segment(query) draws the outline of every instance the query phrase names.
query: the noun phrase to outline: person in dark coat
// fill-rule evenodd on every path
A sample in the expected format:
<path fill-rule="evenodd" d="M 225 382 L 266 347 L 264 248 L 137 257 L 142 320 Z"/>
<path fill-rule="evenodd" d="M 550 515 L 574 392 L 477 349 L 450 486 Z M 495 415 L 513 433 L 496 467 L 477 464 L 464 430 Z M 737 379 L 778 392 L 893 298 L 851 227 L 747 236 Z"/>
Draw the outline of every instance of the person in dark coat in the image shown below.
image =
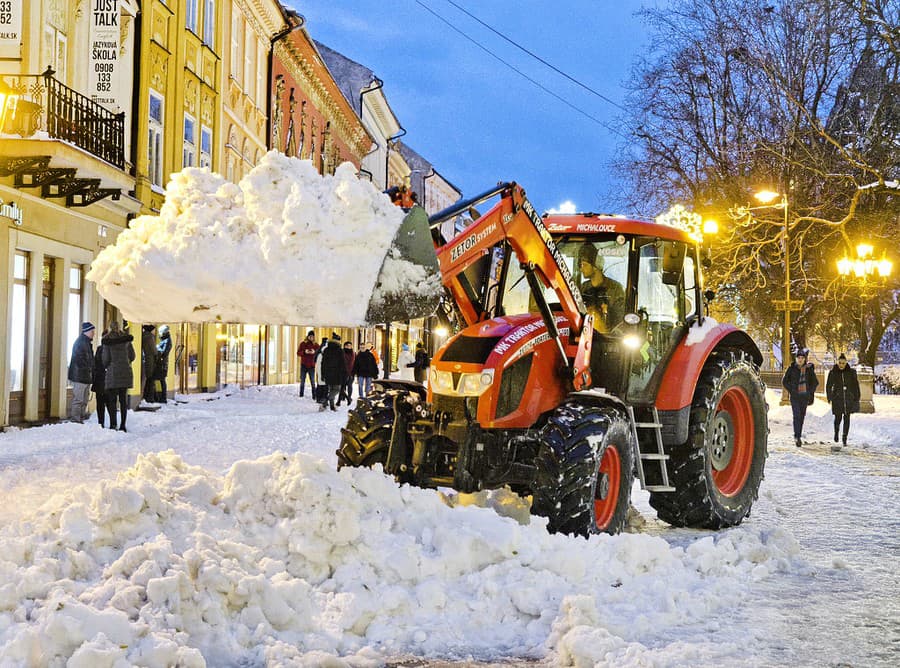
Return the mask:
<path fill-rule="evenodd" d="M 793 425 L 795 444 L 798 448 L 802 446 L 801 436 L 807 408 L 814 402 L 814 394 L 819 382 L 814 369 L 814 365 L 807 362 L 808 350 L 802 348 L 797 352 L 795 360 L 786 371 L 782 380 L 783 387 L 789 394 L 793 417 Z"/>
<path fill-rule="evenodd" d="M 106 371 L 102 360 L 103 350 L 102 337 L 106 337 L 109 331 L 105 329 L 102 333 L 101 341 L 96 350 L 94 356 L 94 360 L 92 382 L 92 389 L 95 395 L 97 407 L 97 415 L 98 421 L 101 427 L 105 427 L 105 417 L 108 412 L 107 399 L 105 388 L 105 375 Z M 110 420 L 114 419 L 112 413 L 110 413 Z"/>
<path fill-rule="evenodd" d="M 156 347 L 156 357 L 155 380 L 160 382 L 160 390 L 156 394 L 155 398 L 157 403 L 167 403 L 167 379 L 169 363 L 169 356 L 173 346 L 170 331 L 168 325 L 162 325 L 159 329 L 160 339 Z"/>
<path fill-rule="evenodd" d="M 83 322 L 80 333 L 72 347 L 71 359 L 68 369 L 68 380 L 72 382 L 73 388 L 73 396 L 70 409 L 72 421 L 82 423 L 89 415 L 87 408 L 90 396 L 90 388 L 93 377 L 93 366 L 94 354 L 92 346 L 92 342 L 95 332 L 94 324 L 88 322 Z"/>
<path fill-rule="evenodd" d="M 342 387 L 345 383 L 347 374 L 345 357 L 341 349 L 340 336 L 333 332 L 331 338 L 321 355 L 321 371 L 323 380 L 328 387 L 328 393 L 326 399 L 322 403 L 320 410 L 325 410 L 326 402 L 332 411 L 336 410 L 335 400 L 338 396 Z"/>
<path fill-rule="evenodd" d="M 120 330 L 118 322 L 114 321 L 110 325 L 109 334 L 102 339 L 103 349 L 103 363 L 106 369 L 105 382 L 110 420 L 110 429 L 117 429 L 116 411 L 118 406 L 121 416 L 118 422 L 118 429 L 126 432 L 127 403 L 128 404 L 127 392 L 133 385 L 133 374 L 131 365 L 136 356 L 133 344 L 133 336 L 126 330 Z"/>
<path fill-rule="evenodd" d="M 420 383 L 424 383 L 427 378 L 427 374 L 430 363 L 430 358 L 422 342 L 418 342 L 416 346 L 414 366 L 414 372 L 415 380 Z"/>
<path fill-rule="evenodd" d="M 144 324 L 142 327 L 142 340 L 141 344 L 142 354 L 142 395 L 144 400 L 151 403 L 155 403 L 155 375 L 156 353 L 156 341 L 155 326 L 151 324 Z"/>
<path fill-rule="evenodd" d="M 367 341 L 356 356 L 352 370 L 352 375 L 357 378 L 358 390 L 358 396 L 363 397 L 369 394 L 372 388 L 373 379 L 378 377 L 379 370 L 377 361 L 373 353 L 373 344 Z"/>
<path fill-rule="evenodd" d="M 337 404 L 340 405 L 341 401 L 345 400 L 348 406 L 351 405 L 352 398 L 353 378 L 352 372 L 356 357 L 351 341 L 346 341 L 343 347 L 343 354 L 345 359 L 347 375 L 344 383 L 341 388 Z"/>
<path fill-rule="evenodd" d="M 850 420 L 850 414 L 859 411 L 860 389 L 856 371 L 848 365 L 846 357 L 843 353 L 838 358 L 837 363 L 829 372 L 826 382 L 826 397 L 831 404 L 834 417 L 834 442 L 838 443 L 839 429 L 843 420 L 842 445 L 846 447 L 849 432 Z M 833 449 L 840 449 L 840 446 L 834 446 Z"/>

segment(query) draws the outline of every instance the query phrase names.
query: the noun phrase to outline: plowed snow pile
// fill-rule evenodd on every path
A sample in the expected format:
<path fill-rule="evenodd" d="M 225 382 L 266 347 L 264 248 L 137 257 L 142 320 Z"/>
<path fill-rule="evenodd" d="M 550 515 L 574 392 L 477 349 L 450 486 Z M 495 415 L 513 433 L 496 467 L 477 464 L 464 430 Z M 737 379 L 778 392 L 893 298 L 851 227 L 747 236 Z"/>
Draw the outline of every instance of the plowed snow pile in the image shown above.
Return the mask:
<path fill-rule="evenodd" d="M 418 656 L 531 655 L 555 654 L 560 665 L 655 665 L 732 656 L 734 647 L 667 643 L 657 632 L 715 618 L 715 611 L 739 605 L 748 583 L 797 566 L 797 542 L 785 532 L 737 529 L 700 539 L 681 549 L 650 535 L 599 536 L 586 540 L 548 534 L 541 519 L 524 526 L 485 507 L 449 507 L 436 492 L 400 486 L 376 471 L 346 468 L 337 474 L 329 463 L 304 455 L 274 455 L 238 462 L 223 476 L 189 465 L 171 451 L 140 456 L 133 467 L 93 491 L 78 487 L 47 500 L 31 520 L 0 527 L 0 665 L 128 666 L 325 665 L 377 666 L 388 657 L 412 653 Z M 657 648 L 633 640 L 656 637 Z"/>
<path fill-rule="evenodd" d="M 127 319 L 144 322 L 229 322 L 358 326 L 363 324 L 377 282 L 402 296 L 437 292 L 440 282 L 426 279 L 421 267 L 392 257 L 378 276 L 405 213 L 367 181 L 358 179 L 351 163 L 340 165 L 334 175 L 319 175 L 310 162 L 271 151 L 237 186 L 204 169 L 189 168 L 172 176 L 159 216 L 141 216 L 95 259 L 87 278 L 96 283 L 101 296 L 119 308 Z"/>

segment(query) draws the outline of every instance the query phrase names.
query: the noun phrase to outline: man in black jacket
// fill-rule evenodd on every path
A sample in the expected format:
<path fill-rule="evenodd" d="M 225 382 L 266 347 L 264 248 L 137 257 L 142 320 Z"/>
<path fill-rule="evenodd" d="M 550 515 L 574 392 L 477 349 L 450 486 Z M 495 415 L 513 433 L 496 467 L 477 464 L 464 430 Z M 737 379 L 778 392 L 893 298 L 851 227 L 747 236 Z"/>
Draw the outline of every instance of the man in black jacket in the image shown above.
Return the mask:
<path fill-rule="evenodd" d="M 73 345 L 70 363 L 68 369 L 68 379 L 73 385 L 73 398 L 71 404 L 71 421 L 82 423 L 90 415 L 87 410 L 90 394 L 90 388 L 93 378 L 93 367 L 94 355 L 91 343 L 95 333 L 95 326 L 89 322 L 83 322 L 81 332 Z"/>
<path fill-rule="evenodd" d="M 846 357 L 843 353 L 838 358 L 837 363 L 829 372 L 826 383 L 826 397 L 831 404 L 834 417 L 834 441 L 838 444 L 839 428 L 843 420 L 842 444 L 846 447 L 849 432 L 850 414 L 859 411 L 860 390 L 856 371 L 848 365 Z M 840 450 L 841 446 L 832 446 L 832 450 Z"/>
<path fill-rule="evenodd" d="M 335 401 L 339 394 L 342 387 L 346 381 L 347 371 L 345 358 L 341 348 L 340 337 L 337 333 L 332 333 L 331 338 L 321 355 L 321 370 L 323 379 L 328 388 L 327 403 L 332 411 L 336 411 Z M 324 400 L 320 409 L 324 411 L 326 404 Z"/>
<path fill-rule="evenodd" d="M 808 350 L 802 349 L 796 353 L 795 362 L 788 368 L 783 377 L 782 384 L 785 390 L 789 393 L 793 416 L 793 427 L 796 447 L 801 447 L 802 443 L 801 439 L 803 426 L 808 406 L 814 402 L 814 394 L 819 382 L 814 370 L 814 365 L 807 363 Z"/>

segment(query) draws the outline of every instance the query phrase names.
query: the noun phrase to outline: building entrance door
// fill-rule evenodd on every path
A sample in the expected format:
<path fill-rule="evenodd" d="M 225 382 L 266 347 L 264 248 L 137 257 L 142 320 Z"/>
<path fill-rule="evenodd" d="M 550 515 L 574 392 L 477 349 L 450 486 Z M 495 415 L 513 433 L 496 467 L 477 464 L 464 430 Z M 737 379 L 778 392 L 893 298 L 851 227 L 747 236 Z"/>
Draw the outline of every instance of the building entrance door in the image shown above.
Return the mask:
<path fill-rule="evenodd" d="M 41 333 L 38 348 L 40 357 L 39 370 L 39 385 L 38 416 L 39 420 L 46 420 L 50 415 L 50 384 L 50 375 L 52 366 L 53 336 L 54 332 L 53 321 L 53 258 L 45 257 L 42 269 L 42 287 L 41 308 L 42 312 L 41 325 Z"/>

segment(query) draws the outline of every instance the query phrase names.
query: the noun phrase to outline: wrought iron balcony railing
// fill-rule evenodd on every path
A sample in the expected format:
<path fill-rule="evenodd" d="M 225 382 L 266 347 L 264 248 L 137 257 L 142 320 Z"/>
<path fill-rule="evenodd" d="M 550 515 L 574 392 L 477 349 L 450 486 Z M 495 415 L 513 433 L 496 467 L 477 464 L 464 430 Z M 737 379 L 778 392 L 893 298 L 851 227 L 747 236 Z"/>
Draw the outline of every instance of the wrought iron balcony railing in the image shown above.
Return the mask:
<path fill-rule="evenodd" d="M 124 141 L 125 125 L 125 114 L 112 112 L 54 78 L 55 73 L 50 67 L 41 75 L 3 75 L 0 79 L 13 98 L 7 102 L 8 106 L 0 132 L 26 137 L 41 137 L 40 132 L 46 133 L 46 137 L 67 141 L 120 169 L 125 167 Z"/>

